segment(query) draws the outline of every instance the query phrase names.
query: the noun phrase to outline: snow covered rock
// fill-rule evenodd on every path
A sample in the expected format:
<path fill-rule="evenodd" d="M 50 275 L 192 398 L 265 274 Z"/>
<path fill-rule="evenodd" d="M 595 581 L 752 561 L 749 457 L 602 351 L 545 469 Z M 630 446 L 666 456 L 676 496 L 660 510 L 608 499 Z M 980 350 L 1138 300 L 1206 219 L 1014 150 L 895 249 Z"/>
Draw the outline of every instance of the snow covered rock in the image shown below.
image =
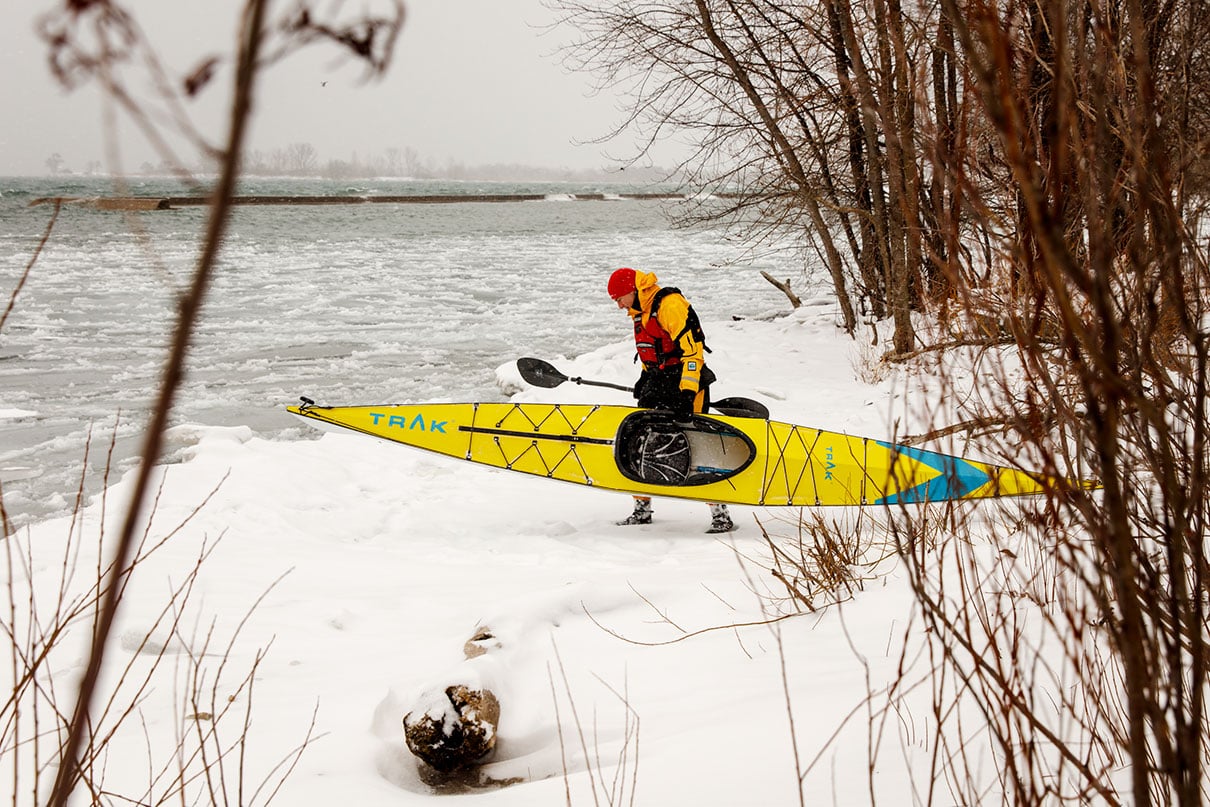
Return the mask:
<path fill-rule="evenodd" d="M 485 654 L 490 650 L 500 649 L 502 645 L 490 628 L 483 627 L 476 630 L 474 634 L 464 645 L 464 657 L 469 660 L 476 658 Z"/>
<path fill-rule="evenodd" d="M 407 746 L 413 754 L 438 772 L 448 773 L 466 769 L 477 764 L 495 748 L 500 712 L 499 702 L 493 693 L 486 689 L 472 689 L 460 683 L 426 694 L 412 711 L 405 715 L 403 721 Z"/>

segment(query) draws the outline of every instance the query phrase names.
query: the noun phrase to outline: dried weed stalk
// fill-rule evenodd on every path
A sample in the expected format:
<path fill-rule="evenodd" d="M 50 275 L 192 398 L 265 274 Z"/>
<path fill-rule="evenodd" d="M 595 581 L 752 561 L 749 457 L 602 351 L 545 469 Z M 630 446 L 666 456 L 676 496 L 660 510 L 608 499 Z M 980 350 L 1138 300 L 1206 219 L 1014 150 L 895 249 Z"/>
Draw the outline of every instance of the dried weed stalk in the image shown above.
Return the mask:
<path fill-rule="evenodd" d="M 770 576 L 785 590 L 782 597 L 764 589 L 758 592 L 770 613 L 780 613 L 786 610 L 813 612 L 853 598 L 870 582 L 886 570 L 885 561 L 894 557 L 894 543 L 890 528 L 876 515 L 859 508 L 845 509 L 842 515 L 817 510 L 801 510 L 796 518 L 772 518 L 758 522 L 767 555 L 758 556 L 741 556 L 741 562 Z M 791 531 L 769 530 L 776 523 Z"/>
<path fill-rule="evenodd" d="M 603 804 L 615 807 L 636 804 L 639 757 L 639 737 L 640 719 L 630 702 L 625 688 L 620 693 L 600 678 L 596 678 L 624 707 L 622 740 L 613 758 L 603 758 L 601 754 L 602 744 L 599 736 L 594 709 L 590 741 L 585 724 L 580 716 L 563 661 L 556 645 L 554 651 L 563 696 L 566 698 L 574 727 L 574 737 L 579 746 L 581 757 L 587 772 L 593 803 L 597 807 Z M 547 668 L 555 712 L 564 777 L 566 804 L 571 807 L 572 803 L 570 776 L 572 769 L 563 732 L 564 724 L 560 711 L 560 695 L 556 682 L 554 670 Z"/>
<path fill-rule="evenodd" d="M 201 796 L 209 803 L 268 803 L 313 736 L 310 729 L 300 744 L 257 782 L 245 767 L 244 752 L 250 742 L 253 677 L 265 651 L 258 651 L 249 672 L 232 683 L 229 668 L 247 616 L 237 626 L 224 647 L 214 647 L 214 626 L 200 639 L 187 633 L 186 615 L 196 610 L 192 603 L 198 577 L 220 538 L 201 542 L 192 565 L 183 568 L 159 609 L 148 614 L 140 632 L 123 635 L 122 644 L 129 657 L 106 673 L 107 684 L 90 715 L 68 787 L 86 791 L 93 803 L 126 802 L 142 804 L 193 803 Z M 28 530 L 9 535 L 3 542 L 8 597 L 0 619 L 0 629 L 8 641 L 7 696 L 0 705 L 0 767 L 11 772 L 10 788 L 14 804 L 39 802 L 48 791 L 49 780 L 61 764 L 61 753 L 73 714 L 63 704 L 70 701 L 74 689 L 64 678 L 78 652 L 81 631 L 94 635 L 101 628 L 100 607 L 116 584 L 124 595 L 134 572 L 154 558 L 187 527 L 210 497 L 174 526 L 152 529 L 158 507 L 152 503 L 148 528 L 140 534 L 123 574 L 114 575 L 113 560 L 106 560 L 105 497 L 103 493 L 97 525 L 85 521 L 82 475 L 72 519 L 60 546 L 45 536 L 34 537 Z M 143 708 L 161 681 L 173 678 L 184 683 L 177 697 L 176 744 L 167 748 L 149 735 Z M 142 793 L 130 793 L 131 783 L 110 784 L 109 765 L 118 738 L 126 751 L 141 722 L 146 739 L 147 787 Z"/>

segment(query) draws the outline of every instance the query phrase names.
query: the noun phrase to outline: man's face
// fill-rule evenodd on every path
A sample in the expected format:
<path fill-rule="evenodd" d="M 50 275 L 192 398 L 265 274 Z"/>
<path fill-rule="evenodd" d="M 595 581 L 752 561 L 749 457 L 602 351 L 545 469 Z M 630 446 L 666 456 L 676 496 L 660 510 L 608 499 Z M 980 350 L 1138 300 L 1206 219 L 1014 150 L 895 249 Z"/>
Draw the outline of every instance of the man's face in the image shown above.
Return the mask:
<path fill-rule="evenodd" d="M 614 299 L 619 308 L 623 310 L 627 310 L 634 307 L 637 291 L 632 291 Z"/>

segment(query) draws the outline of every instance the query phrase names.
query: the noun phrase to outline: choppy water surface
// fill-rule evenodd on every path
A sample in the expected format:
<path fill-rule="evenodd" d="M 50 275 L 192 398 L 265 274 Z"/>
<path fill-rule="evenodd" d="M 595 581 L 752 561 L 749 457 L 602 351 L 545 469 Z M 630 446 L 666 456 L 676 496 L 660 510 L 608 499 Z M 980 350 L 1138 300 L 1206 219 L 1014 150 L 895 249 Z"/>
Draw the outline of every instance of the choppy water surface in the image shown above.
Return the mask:
<path fill-rule="evenodd" d="M 549 201 L 510 203 L 396 204 L 238 207 L 203 316 L 173 421 L 214 426 L 244 425 L 275 440 L 311 437 L 282 411 L 302 393 L 324 403 L 354 403 L 502 399 L 493 376 L 496 367 L 520 356 L 573 356 L 625 337 L 625 323 L 603 290 L 608 273 L 622 264 L 655 271 L 688 293 L 705 321 L 763 314 L 785 307 L 784 298 L 759 276 L 759 268 L 785 278 L 800 271 L 791 254 L 753 262 L 717 232 L 676 230 L 669 224 L 666 201 L 566 201 L 567 194 L 650 190 L 593 186 L 278 181 L 248 184 L 241 192 L 282 194 L 545 193 Z M 156 388 L 174 318 L 174 300 L 190 279 L 208 209 L 199 207 L 131 214 L 66 204 L 0 336 L 0 421 L 0 478 L 9 517 L 18 525 L 65 510 L 74 496 L 90 429 L 95 443 L 88 487 L 95 492 L 108 440 L 117 425 L 119 467 L 126 465 Z M 34 197 L 112 195 L 107 181 L 0 179 L 0 312 L 7 302 L 51 217 L 51 206 L 28 206 Z M 180 194 L 180 188 L 143 184 L 128 192 Z"/>

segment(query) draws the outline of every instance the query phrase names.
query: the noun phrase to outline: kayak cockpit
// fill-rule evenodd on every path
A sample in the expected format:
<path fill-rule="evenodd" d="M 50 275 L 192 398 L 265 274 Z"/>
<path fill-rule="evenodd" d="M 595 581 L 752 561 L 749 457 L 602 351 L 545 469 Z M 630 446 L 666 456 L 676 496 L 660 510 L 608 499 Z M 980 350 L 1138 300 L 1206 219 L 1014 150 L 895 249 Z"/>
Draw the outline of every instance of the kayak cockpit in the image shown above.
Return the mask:
<path fill-rule="evenodd" d="M 698 415 L 685 419 L 662 410 L 641 410 L 626 417 L 619 426 L 615 442 L 615 459 L 620 472 L 630 480 L 647 484 L 679 486 L 703 485 L 724 480 L 744 470 L 756 456 L 756 447 L 748 436 L 731 425 Z"/>

